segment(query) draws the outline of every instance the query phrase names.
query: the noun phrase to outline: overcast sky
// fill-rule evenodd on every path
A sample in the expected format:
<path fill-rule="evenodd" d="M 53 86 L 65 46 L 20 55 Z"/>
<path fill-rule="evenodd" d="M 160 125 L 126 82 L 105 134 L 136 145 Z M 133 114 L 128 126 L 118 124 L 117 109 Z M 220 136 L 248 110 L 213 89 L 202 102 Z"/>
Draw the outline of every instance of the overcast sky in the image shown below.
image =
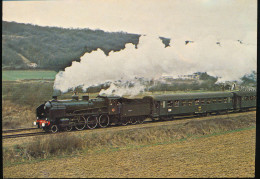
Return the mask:
<path fill-rule="evenodd" d="M 256 44 L 257 20 L 257 0 L 76 0 L 57 0 L 55 1 L 3 1 L 3 20 L 35 24 L 43 26 L 52 26 L 70 28 L 82 28 L 99 29 L 107 31 L 122 31 L 130 33 L 145 34 L 152 34 L 172 38 L 176 37 L 193 40 L 203 38 L 206 36 L 212 36 L 217 39 L 239 39 Z"/>

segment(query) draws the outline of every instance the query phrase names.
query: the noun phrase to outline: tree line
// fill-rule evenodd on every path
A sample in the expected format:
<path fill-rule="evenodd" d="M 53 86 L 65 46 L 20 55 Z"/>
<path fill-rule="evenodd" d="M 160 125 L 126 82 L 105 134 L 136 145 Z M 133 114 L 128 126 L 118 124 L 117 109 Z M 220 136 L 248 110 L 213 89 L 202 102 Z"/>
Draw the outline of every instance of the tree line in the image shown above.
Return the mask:
<path fill-rule="evenodd" d="M 102 30 L 92 30 L 87 28 L 83 29 L 70 29 L 54 27 L 42 26 L 21 23 L 2 21 L 2 68 L 7 69 L 24 69 L 29 68 L 18 54 L 20 54 L 26 58 L 31 62 L 37 64 L 37 68 L 53 70 L 59 71 L 71 65 L 72 61 L 79 61 L 81 56 L 87 52 L 90 52 L 99 48 L 104 51 L 107 56 L 110 51 L 119 51 L 125 48 L 125 43 L 132 43 L 137 47 L 141 35 L 137 34 L 131 34 L 124 32 L 106 32 Z M 165 46 L 169 46 L 170 39 L 160 37 Z"/>

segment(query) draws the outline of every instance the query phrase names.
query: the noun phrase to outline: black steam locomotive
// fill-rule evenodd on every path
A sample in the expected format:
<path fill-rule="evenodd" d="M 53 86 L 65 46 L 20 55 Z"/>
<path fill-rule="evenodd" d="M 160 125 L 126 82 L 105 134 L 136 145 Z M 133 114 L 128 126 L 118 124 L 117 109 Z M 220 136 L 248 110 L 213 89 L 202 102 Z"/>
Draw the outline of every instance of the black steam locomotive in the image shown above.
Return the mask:
<path fill-rule="evenodd" d="M 204 115 L 214 113 L 245 110 L 256 107 L 256 92 L 251 91 L 247 92 L 243 92 L 225 92 L 203 93 L 175 94 L 169 95 L 147 96 L 140 98 L 132 99 L 121 97 L 98 96 L 94 99 L 89 99 L 89 96 L 84 96 L 80 100 L 76 94 L 69 100 L 58 100 L 55 95 L 52 100 L 40 105 L 36 110 L 37 121 L 33 123 L 39 128 L 43 128 L 46 132 L 52 132 L 54 133 L 60 130 L 70 131 L 74 128 L 77 130 L 82 130 L 85 128 L 93 129 L 97 127 L 106 127 L 110 125 L 123 125 L 141 123 L 147 118 L 151 118 L 152 120 L 173 119 L 174 116 L 191 114 Z"/>

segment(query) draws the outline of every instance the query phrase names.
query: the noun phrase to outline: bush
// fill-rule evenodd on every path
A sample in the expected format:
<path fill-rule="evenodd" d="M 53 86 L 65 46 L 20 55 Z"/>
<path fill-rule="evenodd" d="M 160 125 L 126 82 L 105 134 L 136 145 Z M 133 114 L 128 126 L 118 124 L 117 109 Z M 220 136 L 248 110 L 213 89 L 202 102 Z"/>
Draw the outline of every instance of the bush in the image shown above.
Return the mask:
<path fill-rule="evenodd" d="M 82 139 L 74 135 L 70 135 L 67 133 L 62 133 L 64 134 L 54 135 L 56 136 L 50 135 L 50 136 L 43 139 L 40 137 L 35 141 L 37 142 L 30 143 L 26 148 L 27 152 L 31 157 L 36 158 L 44 158 L 48 156 L 54 156 L 62 154 L 69 154 L 75 151 L 79 150 L 83 148 L 83 143 Z"/>
<path fill-rule="evenodd" d="M 62 134 L 54 135 L 56 136 L 51 135 L 44 137 L 36 137 L 34 141 L 24 145 L 16 145 L 15 144 L 13 148 L 4 148 L 3 153 L 3 158 L 4 162 L 17 162 L 27 160 L 31 160 L 41 158 L 45 158 L 59 155 L 68 154 L 74 153 L 83 148 L 84 144 L 83 140 L 81 138 L 74 135 L 69 135 L 68 133 L 64 133 Z"/>

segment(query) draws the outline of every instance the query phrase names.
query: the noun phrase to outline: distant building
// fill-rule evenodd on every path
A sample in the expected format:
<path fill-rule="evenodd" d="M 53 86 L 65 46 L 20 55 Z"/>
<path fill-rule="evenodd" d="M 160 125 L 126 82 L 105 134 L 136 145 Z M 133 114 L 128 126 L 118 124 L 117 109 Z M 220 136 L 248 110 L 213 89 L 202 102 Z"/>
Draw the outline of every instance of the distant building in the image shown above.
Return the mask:
<path fill-rule="evenodd" d="M 199 80 L 200 75 L 196 74 L 191 74 L 193 75 L 179 75 L 178 78 L 181 79 L 186 80 L 184 79 L 189 80 Z"/>
<path fill-rule="evenodd" d="M 175 79 L 188 80 L 199 80 L 200 76 L 200 75 L 195 73 L 191 75 L 185 75 L 171 76 L 163 76 L 159 79 L 162 80 L 171 80 Z"/>
<path fill-rule="evenodd" d="M 28 66 L 32 68 L 36 68 L 37 66 L 37 64 L 35 63 L 29 63 Z"/>
<path fill-rule="evenodd" d="M 159 79 L 174 79 L 174 77 L 172 76 L 163 76 Z"/>

